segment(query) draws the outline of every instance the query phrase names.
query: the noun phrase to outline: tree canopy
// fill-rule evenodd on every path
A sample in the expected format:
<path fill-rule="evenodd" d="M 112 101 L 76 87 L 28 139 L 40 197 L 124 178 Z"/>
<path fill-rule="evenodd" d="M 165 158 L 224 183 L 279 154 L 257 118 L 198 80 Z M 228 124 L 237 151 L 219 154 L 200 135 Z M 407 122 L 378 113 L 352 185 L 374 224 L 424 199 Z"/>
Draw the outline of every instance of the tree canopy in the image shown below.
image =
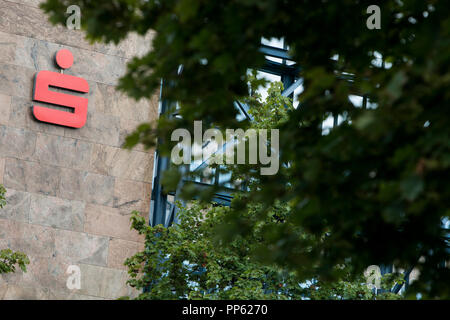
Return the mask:
<path fill-rule="evenodd" d="M 145 249 L 125 261 L 131 276 L 130 285 L 143 291 L 136 299 L 274 299 L 399 299 L 403 296 L 389 291 L 397 283 L 403 283 L 402 275 L 392 273 L 381 277 L 383 293 L 379 294 L 368 283 L 372 284 L 369 278 L 362 274 L 354 277 L 351 263 L 334 266 L 337 280 L 331 281 L 312 274 L 311 279 L 300 283 L 295 271 L 291 271 L 286 265 L 265 260 L 263 255 L 258 257 L 258 253 L 273 241 L 267 234 L 268 229 L 282 225 L 294 231 L 299 238 L 313 242 L 322 241 L 320 237 L 310 234 L 289 220 L 292 210 L 289 204 L 277 202 L 270 208 L 263 221 L 257 220 L 261 205 L 253 202 L 248 198 L 246 193 L 235 193 L 233 202 L 245 200 L 248 204 L 246 210 L 241 212 L 247 221 L 252 221 L 250 231 L 229 241 L 217 236 L 217 227 L 224 224 L 233 207 L 190 201 L 188 205 L 178 204 L 177 223 L 169 227 L 158 225 L 154 227 L 148 226 L 144 217 L 138 211 L 132 214 L 132 227 L 145 237 Z M 249 112 L 253 117 L 250 127 L 256 130 L 273 128 L 287 120 L 288 111 L 293 109 L 292 100 L 281 95 L 283 85 L 279 82 L 270 83 L 266 100 L 255 90 L 260 82 L 254 73 L 250 80 L 253 94 L 245 101 L 250 105 Z M 249 168 L 238 165 L 226 165 L 225 172 L 232 172 L 232 180 L 245 179 Z M 250 190 L 259 187 L 259 180 L 257 175 L 248 186 Z M 251 165 L 255 170 L 258 165 Z"/>
<path fill-rule="evenodd" d="M 300 68 L 299 74 L 304 80 L 304 90 L 299 96 L 300 106 L 288 112 L 287 121 L 280 125 L 281 163 L 287 164 L 277 175 L 259 177 L 259 187 L 252 190 L 244 200 L 235 202 L 221 227 L 222 234 L 231 238 L 249 233 L 255 223 L 264 221 L 276 202 L 288 203 L 292 208 L 288 224 L 272 226 L 265 231 L 271 243 L 261 252 L 268 260 L 286 265 L 304 280 L 312 274 L 333 278 L 334 266 L 350 260 L 356 275 L 370 264 L 391 263 L 404 267 L 416 266 L 422 274 L 412 288 L 430 298 L 450 296 L 450 269 L 442 267 L 442 262 L 449 259 L 448 231 L 443 228 L 442 221 L 449 217 L 450 188 L 448 184 L 450 160 L 449 94 L 450 34 L 449 2 L 445 0 L 388 0 L 377 3 L 381 9 L 381 29 L 370 30 L 366 27 L 367 9 L 374 2 L 362 0 L 331 1 L 303 0 L 238 0 L 218 1 L 172 0 L 163 1 L 123 0 L 100 2 L 85 0 L 48 0 L 41 6 L 55 23 L 65 23 L 67 6 L 75 4 L 81 7 L 82 25 L 90 39 L 116 43 L 132 32 L 144 34 L 150 30 L 156 31 L 150 53 L 129 62 L 127 74 L 120 81 L 119 88 L 136 98 L 149 97 L 159 88 L 161 78 L 167 84 L 162 93 L 163 99 L 179 102 L 181 118 L 162 117 L 156 126 L 140 126 L 128 141 L 130 146 L 141 141 L 152 147 L 157 136 L 162 143 L 158 148 L 167 153 L 170 149 L 170 133 L 177 127 L 192 127 L 193 120 L 203 120 L 204 125 L 223 129 L 241 127 L 243 123 L 237 123 L 233 101 L 248 97 L 248 70 L 261 68 L 265 57 L 259 50 L 262 38 L 283 38 L 289 46 L 290 55 Z M 325 235 L 322 241 L 308 242 L 286 226 L 293 224 L 316 236 Z M 343 122 L 324 135 L 320 124 L 331 115 L 342 117 Z M 356 107 L 348 98 L 352 93 L 369 97 L 372 108 Z M 244 213 L 253 202 L 260 206 L 250 220 Z M 374 63 L 381 56 L 382 64 Z M 250 169 L 245 175 L 254 176 Z"/>

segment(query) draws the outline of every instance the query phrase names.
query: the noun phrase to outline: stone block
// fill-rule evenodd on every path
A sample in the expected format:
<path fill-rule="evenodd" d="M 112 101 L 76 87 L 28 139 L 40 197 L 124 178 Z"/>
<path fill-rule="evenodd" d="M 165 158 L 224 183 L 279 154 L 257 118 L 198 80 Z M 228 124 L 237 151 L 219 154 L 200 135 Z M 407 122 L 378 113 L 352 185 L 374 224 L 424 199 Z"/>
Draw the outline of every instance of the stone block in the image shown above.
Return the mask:
<path fill-rule="evenodd" d="M 39 162 L 48 164 L 77 169 L 88 169 L 90 165 L 90 157 L 92 150 L 92 144 L 88 142 L 71 138 L 67 138 L 59 136 L 50 135 L 39 133 L 37 137 L 35 153 L 33 159 Z"/>
<path fill-rule="evenodd" d="M 55 196 L 59 186 L 60 174 L 60 168 L 41 164 L 34 162 L 8 158 L 5 167 L 4 184 L 6 188 L 11 188 L 16 190 Z"/>
<path fill-rule="evenodd" d="M 55 252 L 55 229 L 48 227 L 30 224 L 12 220 L 0 219 L 0 240 L 5 240 L 7 247 L 13 250 L 23 252 L 36 258 L 40 257 L 43 258 L 52 258 Z"/>
<path fill-rule="evenodd" d="M 29 130 L 20 128 L 16 128 L 0 125 L 0 156 L 7 157 L 13 157 L 21 159 L 30 159 L 34 153 L 36 141 L 37 137 L 35 133 Z"/>
<path fill-rule="evenodd" d="M 93 234 L 123 239 L 132 241 L 141 242 L 144 240 L 143 236 L 139 235 L 136 230 L 131 230 L 131 223 L 129 215 L 121 215 L 118 209 L 103 206 L 93 205 L 87 205 L 85 211 L 86 218 L 84 231 L 90 234 Z"/>
<path fill-rule="evenodd" d="M 6 292 L 4 293 L 3 300 L 48 300 L 48 292 L 45 288 L 31 287 L 26 287 L 19 285 L 8 285 Z"/>
<path fill-rule="evenodd" d="M 26 97 L 27 98 L 32 96 L 32 90 L 34 82 L 34 77 L 35 73 L 33 70 L 19 66 L 7 64 L 0 63 L 0 93 L 6 94 L 11 96 Z M 0 14 L 0 21 L 1 19 L 1 12 Z"/>
<path fill-rule="evenodd" d="M 31 197 L 30 222 L 36 224 L 69 230 L 78 231 L 82 231 L 84 227 L 84 209 L 85 205 L 84 202 L 79 201 L 62 199 L 58 198 L 36 194 L 32 194 Z"/>
<path fill-rule="evenodd" d="M 145 122 L 127 119 L 126 118 L 122 118 L 121 117 L 120 122 L 119 147 L 123 147 L 126 140 L 126 137 L 134 132 L 137 127 L 141 124 Z M 150 153 L 154 153 L 154 149 L 146 149 L 144 145 L 140 144 L 137 144 L 132 150 L 134 151 L 138 151 Z"/>
<path fill-rule="evenodd" d="M 45 2 L 45 0 L 8 0 L 15 3 L 21 4 L 38 8 L 40 3 Z"/>
<path fill-rule="evenodd" d="M 151 184 L 149 183 L 138 182 L 132 180 L 116 179 L 115 187 L 114 192 L 114 207 L 118 209 L 123 213 L 128 214 L 135 210 L 139 211 L 144 214 L 148 214 L 150 204 L 151 192 Z"/>
<path fill-rule="evenodd" d="M 2 53 L 0 56 L 0 63 L 4 63 L 13 64 L 15 61 L 15 56 L 17 44 L 17 38 L 15 35 L 7 34 L 9 33 L 0 32 L 0 52 Z"/>
<path fill-rule="evenodd" d="M 16 272 L 3 275 L 3 279 L 7 284 L 28 287 L 44 288 L 50 292 L 54 290 L 63 291 L 67 290 L 66 282 L 69 275 L 65 273 L 69 265 L 69 264 L 56 257 L 36 257 L 31 254 L 28 254 L 31 263 L 27 266 L 27 272 L 23 272 L 20 270 L 16 270 Z"/>
<path fill-rule="evenodd" d="M 56 257 L 63 257 L 69 264 L 78 265 L 84 263 L 101 266 L 106 266 L 107 260 L 109 238 L 92 235 L 84 233 L 65 230 L 55 230 L 55 251 L 54 253 Z"/>
<path fill-rule="evenodd" d="M 95 172 L 138 181 L 148 182 L 152 182 L 153 159 L 153 155 L 154 154 L 136 151 L 131 151 L 119 148 L 102 145 L 94 145 L 91 160 L 91 170 Z"/>
<path fill-rule="evenodd" d="M 68 291 L 56 291 L 50 290 L 49 295 L 49 299 L 52 300 L 106 300 L 105 298 L 86 295 L 80 294 L 75 291 L 79 291 L 78 290 L 74 291 L 66 290 Z"/>
<path fill-rule="evenodd" d="M 0 94 L 0 124 L 6 125 L 7 124 L 8 124 L 10 114 L 11 106 L 11 96 L 4 94 Z M 1 47 L 0 49 L 1 51 Z"/>
<path fill-rule="evenodd" d="M 29 218 L 31 197 L 31 194 L 27 193 L 28 192 L 17 191 L 13 189 L 8 189 L 6 195 L 6 200 L 7 204 L 4 208 L 0 209 L 0 218 L 25 222 L 28 222 Z"/>
<path fill-rule="evenodd" d="M 132 288 L 127 285 L 128 275 L 126 271 L 109 268 L 95 266 L 84 264 L 80 264 L 81 272 L 81 289 L 78 293 L 93 296 L 98 296 L 112 299 L 116 299 L 123 296 L 129 296 L 133 297 L 138 294 L 137 290 Z"/>
<path fill-rule="evenodd" d="M 158 117 L 158 104 L 159 98 L 157 94 L 155 94 L 148 102 L 148 114 L 147 119 L 130 119 L 130 117 L 120 117 L 120 127 L 119 146 L 123 146 L 126 138 L 129 135 L 141 124 L 150 122 L 155 128 Z M 133 150 L 136 151 L 141 151 L 150 153 L 154 153 L 154 149 L 146 149 L 142 144 L 138 144 L 140 145 L 135 146 Z"/>
<path fill-rule="evenodd" d="M 7 291 L 8 287 L 8 285 L 4 283 L 0 283 L 0 300 L 4 300 L 4 297 Z"/>
<path fill-rule="evenodd" d="M 65 136 L 77 139 L 81 139 L 97 143 L 113 146 L 119 146 L 120 125 L 120 121 L 117 117 L 100 113 L 93 112 L 89 112 L 87 118 L 85 126 L 79 129 L 65 128 Z"/>
<path fill-rule="evenodd" d="M 0 158 L 0 184 L 3 184 L 4 171 L 5 165 L 5 160 L 4 158 Z"/>
<path fill-rule="evenodd" d="M 143 122 L 148 121 L 151 107 L 150 102 L 146 99 L 142 99 L 138 101 L 135 100 L 124 93 L 116 90 L 115 86 L 98 83 L 97 86 L 97 90 L 95 96 L 95 100 L 96 110 L 119 117 L 121 119 L 130 119 Z"/>
<path fill-rule="evenodd" d="M 59 188 L 58 196 L 68 199 L 79 200 L 83 200 L 89 203 L 111 206 L 113 205 L 113 196 L 115 179 L 112 177 L 89 172 L 62 168 L 61 173 L 60 190 Z"/>
<path fill-rule="evenodd" d="M 144 249 L 144 243 L 141 243 L 119 239 L 111 239 L 109 246 L 108 263 L 108 267 L 118 269 L 127 270 L 127 268 L 124 264 L 125 260 L 131 257 Z"/>

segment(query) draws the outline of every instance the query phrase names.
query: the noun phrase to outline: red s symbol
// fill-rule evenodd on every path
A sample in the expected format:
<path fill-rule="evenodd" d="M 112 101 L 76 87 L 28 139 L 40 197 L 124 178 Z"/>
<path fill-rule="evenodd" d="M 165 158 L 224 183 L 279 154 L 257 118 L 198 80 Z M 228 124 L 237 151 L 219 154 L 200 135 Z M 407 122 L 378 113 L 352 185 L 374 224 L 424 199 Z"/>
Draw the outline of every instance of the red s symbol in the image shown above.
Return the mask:
<path fill-rule="evenodd" d="M 33 105 L 33 113 L 36 119 L 40 121 L 69 127 L 78 128 L 83 127 L 86 122 L 87 117 L 88 99 L 81 97 L 53 91 L 49 90 L 50 86 L 74 91 L 84 93 L 89 93 L 89 86 L 86 80 L 74 76 L 48 71 L 41 71 L 36 74 L 33 100 L 73 108 L 74 112 L 69 112 Z M 62 49 L 56 53 L 56 62 L 63 70 L 71 67 L 73 63 L 73 55 L 68 49 Z"/>

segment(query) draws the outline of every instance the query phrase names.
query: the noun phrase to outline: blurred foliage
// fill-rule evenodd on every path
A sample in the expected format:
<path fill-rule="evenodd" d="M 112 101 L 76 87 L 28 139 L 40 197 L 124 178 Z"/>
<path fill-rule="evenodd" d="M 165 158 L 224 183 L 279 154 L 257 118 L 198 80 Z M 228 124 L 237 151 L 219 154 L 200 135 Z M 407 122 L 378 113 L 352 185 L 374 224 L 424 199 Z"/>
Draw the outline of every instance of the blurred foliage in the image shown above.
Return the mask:
<path fill-rule="evenodd" d="M 218 238 L 214 227 L 223 223 L 232 208 L 202 204 L 194 200 L 188 207 L 180 207 L 178 213 L 179 223 L 167 228 L 161 225 L 150 227 L 140 213 L 132 212 L 132 227 L 145 236 L 145 249 L 125 261 L 130 277 L 129 284 L 142 292 L 136 299 L 140 300 L 153 299 L 240 299 L 244 300 L 253 299 L 352 299 L 356 300 L 363 299 L 398 299 L 402 296 L 387 291 L 400 279 L 393 274 L 384 275 L 386 292 L 377 295 L 366 284 L 365 278 L 361 275 L 355 279 L 352 275 L 350 266 L 343 265 L 335 269 L 339 276 L 339 280 L 335 282 L 322 281 L 319 276 L 300 285 L 294 273 L 275 265 L 266 264 L 254 259 L 251 253 L 266 245 L 263 229 L 278 224 L 289 215 L 289 208 L 285 205 L 277 204 L 265 221 L 256 221 L 252 232 L 244 236 L 239 236 L 229 243 Z M 246 218 L 252 219 L 258 209 L 256 204 L 247 211 Z M 305 233 L 299 232 L 298 237 L 306 237 Z"/>
<path fill-rule="evenodd" d="M 0 274 L 8 273 L 12 273 L 16 271 L 17 265 L 23 272 L 27 272 L 26 265 L 30 263 L 28 257 L 23 253 L 19 252 L 15 252 L 9 249 L 2 249 L 0 252 Z"/>
<path fill-rule="evenodd" d="M 97 1 L 83 0 L 47 0 L 42 6 L 53 22 L 65 24 L 67 6 L 75 4 L 81 7 L 82 25 L 90 39 L 117 43 L 132 31 L 144 35 L 150 30 L 156 31 L 150 53 L 129 62 L 127 74 L 121 79 L 119 87 L 134 98 L 149 97 L 159 88 L 161 77 L 165 82 L 162 99 L 179 102 L 181 118 L 161 117 L 156 126 L 142 127 L 129 146 L 142 140 L 151 147 L 158 136 L 161 152 L 168 155 L 171 148 L 170 133 L 177 127 L 192 128 L 193 120 L 201 119 L 206 127 L 235 128 L 246 124 L 237 123 L 232 101 L 248 98 L 248 70 L 260 68 L 264 63 L 264 56 L 259 50 L 262 38 L 283 38 L 289 46 L 292 59 L 301 67 L 300 76 L 304 78 L 304 90 L 299 97 L 300 107 L 289 112 L 287 121 L 280 126 L 281 162 L 287 164 L 277 175 L 258 177 L 259 188 L 253 188 L 247 198 L 236 201 L 222 225 L 221 232 L 228 240 L 251 233 L 251 224 L 264 221 L 276 202 L 289 204 L 292 209 L 288 224 L 275 225 L 266 231 L 271 243 L 259 252 L 266 260 L 286 266 L 301 280 L 308 279 L 313 274 L 334 278 L 334 266 L 351 259 L 353 275 L 357 275 L 369 264 L 393 264 L 406 268 L 416 265 L 421 275 L 411 288 L 411 292 L 421 292 L 424 298 L 450 298 L 450 269 L 441 267 L 443 261 L 449 261 L 448 234 L 440 222 L 450 215 L 450 177 L 449 74 L 450 54 L 450 2 L 446 0 L 327 1 L 307 0 L 231 0 L 225 1 L 179 0 L 154 1 L 134 0 Z M 377 3 L 381 9 L 381 30 L 367 30 L 367 6 Z M 345 121 L 324 135 L 320 124 L 331 115 L 341 115 Z M 358 108 L 347 98 L 352 94 L 367 96 L 375 108 Z M 309 242 L 289 229 L 288 225 L 299 226 L 311 235 L 323 236 L 323 241 Z M 245 213 L 254 202 L 261 204 L 251 221 Z M 307 252 L 297 249 L 310 246 Z M 383 63 L 373 62 L 381 56 Z"/>
<path fill-rule="evenodd" d="M 14 252 L 9 249 L 2 249 L 0 252 L 0 274 L 9 273 L 15 272 L 17 266 L 24 272 L 26 272 L 26 265 L 30 263 L 29 259 L 24 253 L 18 252 Z M 0 183 L 0 210 L 6 205 L 6 201 L 5 197 L 6 193 L 6 189 Z"/>
<path fill-rule="evenodd" d="M 290 271 L 285 266 L 264 260 L 264 255 L 257 255 L 271 245 L 270 229 L 281 226 L 294 232 L 295 236 L 311 243 L 322 241 L 323 237 L 316 237 L 290 222 L 289 217 L 292 213 L 292 208 L 287 204 L 276 202 L 270 209 L 263 221 L 256 219 L 262 206 L 251 202 L 246 193 L 235 193 L 233 202 L 246 201 L 250 204 L 241 213 L 241 221 L 247 221 L 251 231 L 227 241 L 217 235 L 217 227 L 225 224 L 233 208 L 193 201 L 183 207 L 179 202 L 178 223 L 168 228 L 159 225 L 154 227 L 148 226 L 146 221 L 138 212 L 134 212 L 132 218 L 132 227 L 145 236 L 145 250 L 126 260 L 131 279 L 128 283 L 135 288 L 146 290 L 136 299 L 375 299 L 398 299 L 402 297 L 389 291 L 396 283 L 402 283 L 400 274 L 388 274 L 383 277 L 385 293 L 377 294 L 368 287 L 362 273 L 354 278 L 350 262 L 333 267 L 337 281 L 330 281 L 317 275 L 300 285 L 295 271 Z M 260 84 L 254 72 L 249 79 L 252 93 L 246 100 L 250 107 L 249 112 L 253 115 L 252 128 L 273 128 L 288 120 L 288 111 L 293 109 L 291 100 L 281 95 L 284 86 L 279 82 L 270 83 L 266 100 L 262 102 L 262 96 L 254 89 Z M 255 169 L 259 166 L 227 165 L 225 171 L 232 172 L 232 181 L 242 180 L 250 169 Z M 255 175 L 249 184 L 249 188 L 257 188 L 259 175 Z M 297 249 L 307 252 L 309 247 Z"/>

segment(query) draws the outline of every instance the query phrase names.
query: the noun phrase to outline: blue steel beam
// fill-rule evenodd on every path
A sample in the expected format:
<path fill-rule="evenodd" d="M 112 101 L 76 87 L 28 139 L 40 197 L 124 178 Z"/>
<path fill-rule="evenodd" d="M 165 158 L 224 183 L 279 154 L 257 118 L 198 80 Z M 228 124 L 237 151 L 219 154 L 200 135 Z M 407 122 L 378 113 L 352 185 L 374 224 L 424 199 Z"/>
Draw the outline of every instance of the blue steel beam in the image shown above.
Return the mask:
<path fill-rule="evenodd" d="M 297 79 L 297 80 L 284 90 L 282 93 L 283 96 L 287 97 L 293 94 L 296 89 L 301 85 L 303 84 L 303 79 Z"/>
<path fill-rule="evenodd" d="M 275 58 L 283 59 L 284 60 L 288 60 L 292 61 L 287 49 L 279 48 L 266 45 L 261 45 L 260 49 L 258 50 L 261 52 L 265 55 Z"/>
<path fill-rule="evenodd" d="M 153 180 L 152 185 L 151 201 L 150 210 L 150 225 L 155 226 L 161 224 L 165 225 L 166 218 L 167 204 L 167 195 L 164 191 L 161 182 L 161 176 L 163 172 L 169 168 L 170 162 L 167 157 L 161 157 L 157 149 L 155 155 L 154 167 L 155 167 Z M 169 102 L 162 99 L 163 81 L 161 81 L 160 92 L 160 99 L 161 103 L 160 106 L 159 115 L 166 113 L 169 109 Z"/>

